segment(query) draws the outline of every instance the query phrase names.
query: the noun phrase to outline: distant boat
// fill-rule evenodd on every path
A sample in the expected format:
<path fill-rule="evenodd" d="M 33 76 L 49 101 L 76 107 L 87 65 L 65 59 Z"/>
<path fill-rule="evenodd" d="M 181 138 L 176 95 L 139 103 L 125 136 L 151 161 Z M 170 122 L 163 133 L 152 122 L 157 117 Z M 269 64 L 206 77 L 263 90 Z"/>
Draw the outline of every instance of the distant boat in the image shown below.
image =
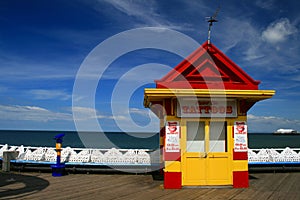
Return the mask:
<path fill-rule="evenodd" d="M 300 134 L 300 133 L 293 129 L 279 129 L 272 134 L 286 135 L 289 135 Z"/>

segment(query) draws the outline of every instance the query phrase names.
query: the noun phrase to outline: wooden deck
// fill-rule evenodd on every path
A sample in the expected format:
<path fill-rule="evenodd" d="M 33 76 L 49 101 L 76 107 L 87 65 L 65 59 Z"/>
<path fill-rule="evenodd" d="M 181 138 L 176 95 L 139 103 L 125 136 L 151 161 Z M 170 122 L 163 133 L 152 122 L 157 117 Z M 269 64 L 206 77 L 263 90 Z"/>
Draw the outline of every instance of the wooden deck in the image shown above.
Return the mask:
<path fill-rule="evenodd" d="M 159 181 L 153 180 L 151 175 L 135 175 L 113 174 L 71 174 L 61 177 L 52 177 L 51 173 L 47 173 L 25 172 L 19 173 L 15 172 L 7 173 L 0 172 L 0 199 L 53 199 L 57 200 L 62 199 L 97 199 L 101 199 L 105 200 L 110 199 L 121 199 L 125 200 L 130 199 L 146 200 L 151 199 L 171 199 L 169 200 L 183 199 L 187 200 L 192 199 L 237 199 L 235 200 L 248 199 L 262 200 L 271 199 L 300 199 L 300 172 L 280 173 L 250 173 L 250 187 L 246 189 L 220 188 L 185 188 L 181 190 L 164 190 L 162 186 L 163 182 Z"/>

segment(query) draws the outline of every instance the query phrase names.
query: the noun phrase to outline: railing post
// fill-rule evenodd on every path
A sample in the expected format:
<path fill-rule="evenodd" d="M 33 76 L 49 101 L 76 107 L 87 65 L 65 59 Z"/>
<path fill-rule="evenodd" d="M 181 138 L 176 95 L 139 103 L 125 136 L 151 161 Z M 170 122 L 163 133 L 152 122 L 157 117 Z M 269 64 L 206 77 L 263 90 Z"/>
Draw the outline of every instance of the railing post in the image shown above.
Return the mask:
<path fill-rule="evenodd" d="M 19 153 L 18 151 L 5 151 L 4 150 L 3 155 L 2 170 L 5 172 L 9 172 L 10 170 L 10 161 L 17 158 L 17 157 Z"/>

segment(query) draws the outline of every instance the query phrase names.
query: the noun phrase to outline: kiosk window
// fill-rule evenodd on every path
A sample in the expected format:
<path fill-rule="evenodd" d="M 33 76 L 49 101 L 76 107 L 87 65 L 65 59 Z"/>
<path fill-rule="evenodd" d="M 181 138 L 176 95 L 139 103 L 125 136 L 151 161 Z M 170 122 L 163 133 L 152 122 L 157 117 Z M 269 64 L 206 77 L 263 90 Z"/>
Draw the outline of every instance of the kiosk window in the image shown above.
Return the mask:
<path fill-rule="evenodd" d="M 205 123 L 203 122 L 187 122 L 187 152 L 204 152 L 205 150 Z"/>
<path fill-rule="evenodd" d="M 210 145 L 209 151 L 212 152 L 227 152 L 227 145 L 226 140 L 227 130 L 226 132 L 227 126 L 226 122 L 210 122 L 210 132 L 209 130 L 210 135 L 210 139 L 209 143 Z"/>

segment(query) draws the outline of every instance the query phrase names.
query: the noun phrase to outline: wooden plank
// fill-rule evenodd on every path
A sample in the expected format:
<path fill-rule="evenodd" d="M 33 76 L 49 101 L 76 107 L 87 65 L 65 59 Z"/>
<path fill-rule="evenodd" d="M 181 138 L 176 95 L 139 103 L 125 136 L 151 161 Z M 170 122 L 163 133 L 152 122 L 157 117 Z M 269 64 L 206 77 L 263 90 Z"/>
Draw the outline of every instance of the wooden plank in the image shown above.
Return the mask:
<path fill-rule="evenodd" d="M 72 174 L 61 177 L 54 177 L 49 173 L 0 173 L 0 199 L 59 199 L 76 199 L 80 200 L 89 199 L 116 199 L 120 200 L 133 199 L 141 199 L 145 200 L 150 199 L 158 199 L 162 200 L 175 199 L 184 199 L 188 200 L 197 199 L 253 199 L 257 200 L 264 199 L 300 199 L 300 173 L 251 173 L 250 188 L 235 189 L 233 188 L 184 188 L 180 190 L 167 190 L 163 189 L 163 181 L 154 181 L 150 175 L 92 174 Z"/>
<path fill-rule="evenodd" d="M 293 174 L 288 174 L 288 175 L 282 182 L 278 188 L 274 192 L 270 197 L 270 199 L 274 198 L 281 199 L 299 199 L 300 193 L 300 187 L 299 182 L 300 178 L 300 174 L 296 173 L 291 173 Z"/>

